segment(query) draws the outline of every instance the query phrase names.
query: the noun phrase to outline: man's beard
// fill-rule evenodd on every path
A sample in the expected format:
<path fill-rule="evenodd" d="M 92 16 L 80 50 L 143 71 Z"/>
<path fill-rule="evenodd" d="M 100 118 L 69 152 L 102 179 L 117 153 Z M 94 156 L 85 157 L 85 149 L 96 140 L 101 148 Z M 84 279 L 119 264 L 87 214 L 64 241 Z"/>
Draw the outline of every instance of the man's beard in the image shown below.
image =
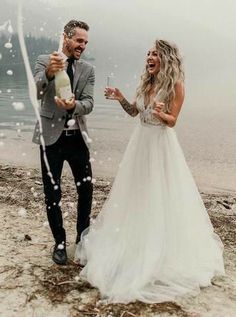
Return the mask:
<path fill-rule="evenodd" d="M 74 50 L 68 45 L 65 46 L 65 47 L 71 58 L 72 57 L 74 58 L 77 59 L 74 55 Z"/>

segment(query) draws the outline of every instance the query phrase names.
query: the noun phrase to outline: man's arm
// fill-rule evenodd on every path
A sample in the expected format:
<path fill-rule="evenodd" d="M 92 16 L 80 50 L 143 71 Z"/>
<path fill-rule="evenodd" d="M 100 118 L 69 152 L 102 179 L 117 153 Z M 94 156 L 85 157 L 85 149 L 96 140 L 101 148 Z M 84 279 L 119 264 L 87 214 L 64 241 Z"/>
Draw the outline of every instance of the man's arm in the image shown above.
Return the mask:
<path fill-rule="evenodd" d="M 64 68 L 64 62 L 62 58 L 58 53 L 59 52 L 53 52 L 51 55 L 47 56 L 48 55 L 43 55 L 39 56 L 36 62 L 34 74 L 34 77 L 37 88 L 37 95 L 38 99 L 42 99 L 42 97 L 50 86 L 54 83 L 55 75 L 58 71 Z"/>
<path fill-rule="evenodd" d="M 79 99 L 80 100 L 75 100 L 75 107 L 73 113 L 75 116 L 79 115 L 79 116 L 88 114 L 92 111 L 94 103 L 94 99 L 93 96 L 94 92 L 95 76 L 94 68 L 92 67 L 86 84 Z"/>
<path fill-rule="evenodd" d="M 37 97 L 38 99 L 42 99 L 42 98 L 51 82 L 52 81 L 49 81 L 46 75 L 45 71 L 47 67 L 47 63 L 46 58 L 44 60 L 42 55 L 38 57 L 38 58 L 35 65 L 34 75 L 34 79 L 36 84 L 37 90 Z"/>

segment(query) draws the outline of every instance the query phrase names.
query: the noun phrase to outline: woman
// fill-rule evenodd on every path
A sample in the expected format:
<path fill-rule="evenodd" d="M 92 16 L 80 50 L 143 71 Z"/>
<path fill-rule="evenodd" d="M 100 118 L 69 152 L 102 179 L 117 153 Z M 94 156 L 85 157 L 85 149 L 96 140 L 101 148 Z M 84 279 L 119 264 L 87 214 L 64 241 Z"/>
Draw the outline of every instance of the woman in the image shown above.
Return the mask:
<path fill-rule="evenodd" d="M 133 116 L 140 115 L 140 121 L 131 138 L 121 163 L 110 194 L 101 212 L 94 223 L 84 234 L 82 241 L 78 246 L 76 252 L 76 258 L 86 264 L 81 273 L 92 285 L 98 287 L 103 297 L 107 298 L 108 302 L 120 302 L 125 303 L 137 300 L 149 303 L 153 303 L 173 300 L 178 296 L 187 293 L 196 294 L 202 286 L 210 285 L 212 277 L 216 274 L 224 274 L 224 267 L 222 253 L 223 247 L 219 237 L 215 234 L 207 213 L 191 174 L 186 164 L 182 151 L 172 128 L 176 123 L 184 98 L 184 75 L 178 49 L 167 41 L 157 40 L 154 47 L 149 50 L 146 61 L 146 67 L 139 86 L 137 90 L 136 101 L 131 105 L 117 88 L 106 88 L 105 93 L 106 97 L 113 100 L 118 100 L 126 112 Z"/>

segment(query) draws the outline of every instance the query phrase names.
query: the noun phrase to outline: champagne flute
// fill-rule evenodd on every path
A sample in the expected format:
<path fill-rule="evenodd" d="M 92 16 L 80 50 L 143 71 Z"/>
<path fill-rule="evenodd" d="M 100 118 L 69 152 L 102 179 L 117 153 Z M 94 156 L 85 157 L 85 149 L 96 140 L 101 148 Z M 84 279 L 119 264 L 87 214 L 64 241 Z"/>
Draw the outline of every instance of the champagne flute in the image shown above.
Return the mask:
<path fill-rule="evenodd" d="M 110 96 L 111 98 L 114 94 L 114 80 L 115 78 L 113 74 L 107 76 L 106 87 L 107 89 L 108 87 L 109 91 L 107 91 L 107 98 L 109 99 Z"/>

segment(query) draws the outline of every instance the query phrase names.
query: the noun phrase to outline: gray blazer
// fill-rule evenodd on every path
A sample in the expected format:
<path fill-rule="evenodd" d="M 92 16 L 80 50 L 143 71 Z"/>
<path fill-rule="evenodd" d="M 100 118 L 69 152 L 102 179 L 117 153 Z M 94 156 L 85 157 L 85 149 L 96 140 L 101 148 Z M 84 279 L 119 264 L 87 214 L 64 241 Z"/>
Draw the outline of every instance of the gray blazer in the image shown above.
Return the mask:
<path fill-rule="evenodd" d="M 40 55 L 36 61 L 34 76 L 37 88 L 37 98 L 41 101 L 40 114 L 45 145 L 50 145 L 56 142 L 63 131 L 66 117 L 66 110 L 58 107 L 56 104 L 54 99 L 55 95 L 55 87 L 54 80 L 49 81 L 46 76 L 45 69 L 49 62 L 49 55 Z M 75 62 L 75 67 L 73 85 L 73 92 L 75 95 L 76 105 L 73 113 L 72 118 L 76 120 L 80 128 L 81 132 L 85 132 L 88 134 L 85 115 L 90 113 L 92 111 L 94 103 L 93 95 L 95 79 L 95 75 L 93 66 L 82 60 L 80 60 Z M 40 140 L 39 123 L 37 121 L 35 128 L 32 141 L 37 144 L 41 144 Z M 85 143 L 89 147 L 86 137 L 86 134 L 82 133 Z"/>

